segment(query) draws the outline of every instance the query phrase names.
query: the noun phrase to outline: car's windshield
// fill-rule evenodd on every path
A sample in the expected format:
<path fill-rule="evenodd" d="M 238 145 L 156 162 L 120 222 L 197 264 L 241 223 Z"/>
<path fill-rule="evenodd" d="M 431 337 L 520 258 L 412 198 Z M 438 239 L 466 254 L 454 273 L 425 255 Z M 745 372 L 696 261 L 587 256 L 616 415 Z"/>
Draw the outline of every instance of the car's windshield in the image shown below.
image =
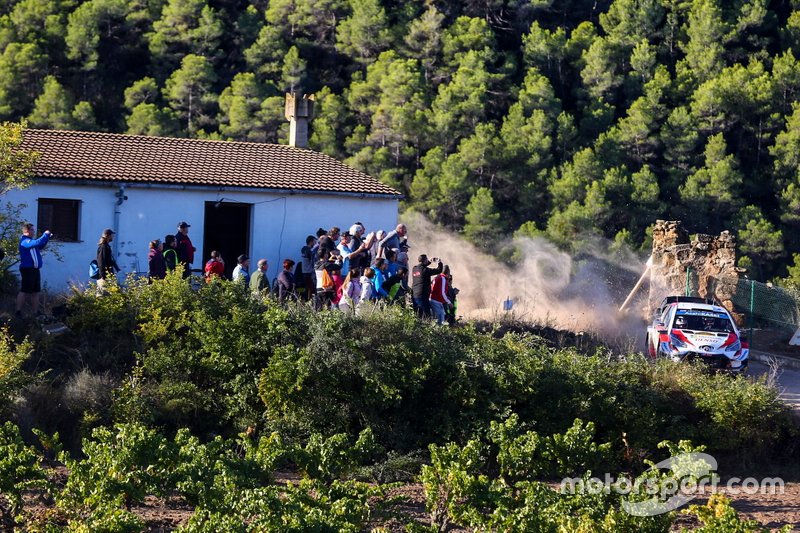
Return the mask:
<path fill-rule="evenodd" d="M 734 330 L 730 319 L 725 315 L 721 313 L 686 311 L 678 310 L 673 325 L 674 329 L 692 330 L 712 332 L 733 332 Z"/>

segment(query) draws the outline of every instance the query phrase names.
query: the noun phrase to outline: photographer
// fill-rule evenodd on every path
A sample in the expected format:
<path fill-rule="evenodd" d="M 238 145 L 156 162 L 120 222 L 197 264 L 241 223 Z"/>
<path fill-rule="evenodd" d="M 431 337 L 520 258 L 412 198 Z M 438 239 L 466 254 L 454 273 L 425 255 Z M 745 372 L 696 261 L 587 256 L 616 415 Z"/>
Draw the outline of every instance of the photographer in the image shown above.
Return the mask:
<path fill-rule="evenodd" d="M 443 269 L 443 265 L 440 259 L 434 258 L 429 262 L 427 255 L 423 254 L 418 257 L 418 264 L 412 268 L 412 289 L 413 307 L 418 316 L 423 317 L 431 316 L 430 293 L 431 295 L 431 277 L 442 273 Z M 438 263 L 438 267 L 434 269 L 429 267 L 434 262 Z"/>

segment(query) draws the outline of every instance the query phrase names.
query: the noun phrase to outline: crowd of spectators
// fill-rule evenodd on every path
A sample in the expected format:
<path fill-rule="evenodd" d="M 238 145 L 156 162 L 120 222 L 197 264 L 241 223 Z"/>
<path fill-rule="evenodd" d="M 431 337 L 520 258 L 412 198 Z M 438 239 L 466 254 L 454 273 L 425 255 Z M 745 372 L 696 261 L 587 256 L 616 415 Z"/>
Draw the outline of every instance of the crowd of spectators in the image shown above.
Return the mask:
<path fill-rule="evenodd" d="M 435 318 L 439 324 L 455 323 L 457 290 L 453 286 L 449 267 L 436 258 L 429 260 L 425 254 L 419 255 L 415 266 L 410 264 L 406 225 L 399 224 L 389 232 L 381 230 L 367 233 L 363 224 L 357 221 L 344 232 L 338 227 L 318 230 L 315 235 L 309 235 L 300 249 L 300 260 L 283 259 L 281 270 L 271 282 L 267 277 L 268 260 L 259 258 L 255 271 L 251 273 L 250 258 L 245 254 L 239 255 L 230 279 L 247 287 L 257 297 L 273 297 L 282 302 L 293 300 L 307 302 L 319 310 L 330 309 L 358 313 L 374 302 L 403 306 L 410 305 L 419 316 Z M 189 223 L 181 222 L 175 235 L 167 235 L 163 242 L 157 239 L 151 242 L 148 258 L 150 280 L 163 279 L 169 270 L 182 269 L 185 277 L 190 276 L 195 250 L 188 235 Z M 225 263 L 219 252 L 214 250 L 203 267 L 203 276 L 207 282 L 225 277 Z"/>

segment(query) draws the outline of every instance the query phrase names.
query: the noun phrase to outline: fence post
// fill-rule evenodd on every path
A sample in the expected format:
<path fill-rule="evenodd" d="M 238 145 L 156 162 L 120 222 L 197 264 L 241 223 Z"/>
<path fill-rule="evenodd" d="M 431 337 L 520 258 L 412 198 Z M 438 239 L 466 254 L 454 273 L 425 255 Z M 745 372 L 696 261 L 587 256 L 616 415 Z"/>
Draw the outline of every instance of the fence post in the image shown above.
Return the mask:
<path fill-rule="evenodd" d="M 750 294 L 750 299 L 749 336 L 749 343 L 750 349 L 752 349 L 753 343 L 753 331 L 754 313 L 755 291 L 755 280 L 750 280 L 751 289 Z"/>
<path fill-rule="evenodd" d="M 686 297 L 690 296 L 690 275 L 691 267 L 687 267 L 686 274 L 685 295 Z"/>

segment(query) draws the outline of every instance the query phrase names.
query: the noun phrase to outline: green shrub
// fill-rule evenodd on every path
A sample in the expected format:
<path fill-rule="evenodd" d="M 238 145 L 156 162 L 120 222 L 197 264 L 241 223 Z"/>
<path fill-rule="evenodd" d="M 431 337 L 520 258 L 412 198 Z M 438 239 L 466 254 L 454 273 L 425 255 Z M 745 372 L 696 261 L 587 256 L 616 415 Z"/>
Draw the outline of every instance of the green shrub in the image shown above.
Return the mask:
<path fill-rule="evenodd" d="M 634 517 L 621 509 L 621 496 L 611 491 L 573 494 L 556 490 L 536 478 L 547 472 L 557 473 L 574 472 L 589 462 L 596 461 L 607 451 L 608 446 L 595 444 L 591 438 L 592 426 L 577 420 L 567 433 L 543 437 L 533 432 L 520 433 L 515 416 L 502 424 L 494 423 L 488 432 L 493 448 L 485 445 L 478 439 L 471 439 L 463 446 L 453 443 L 442 446 L 431 445 L 431 464 L 423 466 L 421 477 L 432 524 L 437 531 L 445 531 L 453 525 L 484 531 L 514 531 L 547 532 L 568 531 L 604 532 L 627 531 L 666 532 L 672 520 L 671 514 L 649 517 Z M 575 457 L 562 453 L 568 449 L 578 453 Z M 498 464 L 497 472 L 491 472 L 491 464 Z M 588 480 L 588 472 L 582 479 Z"/>
<path fill-rule="evenodd" d="M 736 511 L 730 504 L 730 500 L 721 494 L 713 494 L 705 506 L 693 505 L 681 512 L 687 515 L 695 516 L 700 522 L 701 526 L 692 530 L 697 533 L 766 533 L 771 529 L 762 527 L 756 520 L 742 520 Z M 791 526 L 787 525 L 777 531 L 787 533 L 793 530 Z M 682 527 L 681 532 L 688 531 Z"/>
<path fill-rule="evenodd" d="M 8 328 L 0 328 L 0 413 L 6 408 L 9 402 L 18 392 L 23 383 L 27 381 L 28 377 L 22 370 L 23 365 L 33 351 L 33 345 L 27 338 L 20 343 L 16 343 L 10 335 Z"/>
<path fill-rule="evenodd" d="M 19 511 L 22 503 L 22 492 L 29 487 L 36 485 L 42 485 L 46 478 L 45 474 L 40 465 L 40 456 L 33 448 L 25 444 L 16 426 L 10 422 L 6 422 L 0 426 L 0 526 L 9 518 L 13 518 Z"/>

